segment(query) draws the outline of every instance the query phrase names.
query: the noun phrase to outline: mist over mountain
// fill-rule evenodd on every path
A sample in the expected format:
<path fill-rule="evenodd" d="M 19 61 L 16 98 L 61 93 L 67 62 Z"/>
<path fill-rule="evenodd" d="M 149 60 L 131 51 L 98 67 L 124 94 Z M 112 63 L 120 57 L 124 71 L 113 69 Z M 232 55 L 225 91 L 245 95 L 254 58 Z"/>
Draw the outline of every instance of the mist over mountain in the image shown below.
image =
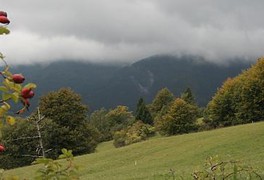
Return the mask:
<path fill-rule="evenodd" d="M 197 102 L 201 106 L 205 106 L 225 79 L 236 76 L 244 69 L 250 67 L 250 63 L 243 61 L 230 61 L 230 63 L 225 65 L 219 65 L 205 61 L 201 58 L 192 56 L 186 56 L 180 57 L 160 55 L 147 58 L 126 66 L 122 65 L 108 64 L 109 65 L 66 61 L 61 61 L 45 65 L 34 65 L 13 67 L 10 71 L 24 74 L 27 78 L 28 82 L 33 82 L 37 84 L 36 95 L 32 103 L 32 107 L 36 107 L 40 96 L 44 95 L 50 91 L 56 90 L 62 87 L 69 87 L 82 95 L 84 103 L 88 105 L 92 111 L 102 107 L 109 108 L 113 108 L 118 105 L 127 105 L 132 111 L 135 107 L 138 99 L 142 96 L 149 104 L 160 89 L 166 87 L 178 97 L 188 86 L 192 90 Z"/>

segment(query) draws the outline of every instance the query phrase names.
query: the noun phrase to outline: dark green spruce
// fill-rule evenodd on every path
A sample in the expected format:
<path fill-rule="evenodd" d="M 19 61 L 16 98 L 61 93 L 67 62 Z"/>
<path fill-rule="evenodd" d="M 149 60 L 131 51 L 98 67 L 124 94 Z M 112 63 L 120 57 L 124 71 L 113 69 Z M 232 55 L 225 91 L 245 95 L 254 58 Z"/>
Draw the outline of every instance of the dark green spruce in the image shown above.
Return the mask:
<path fill-rule="evenodd" d="M 143 123 L 152 125 L 153 123 L 153 119 L 150 112 L 147 107 L 145 103 L 143 98 L 140 98 L 138 101 L 136 110 L 136 114 L 135 116 L 136 120 L 141 120 Z"/>

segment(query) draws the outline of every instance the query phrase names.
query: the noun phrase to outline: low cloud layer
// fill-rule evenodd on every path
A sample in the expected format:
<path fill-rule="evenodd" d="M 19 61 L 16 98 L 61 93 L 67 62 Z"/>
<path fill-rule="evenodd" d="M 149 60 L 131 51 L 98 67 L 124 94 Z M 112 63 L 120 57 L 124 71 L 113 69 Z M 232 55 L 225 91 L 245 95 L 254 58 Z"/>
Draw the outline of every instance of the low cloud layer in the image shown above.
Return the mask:
<path fill-rule="evenodd" d="M 247 0 L 218 0 L 214 1 L 208 0 L 183 0 L 117 0 L 113 1 L 103 0 L 81 0 L 77 1 L 49 0 L 44 1 L 28 0 L 19 1 L 15 0 L 0 0 L 1 10 L 7 11 L 11 22 L 9 26 L 12 34 L 0 37 L 0 49 L 10 64 L 18 64 L 45 63 L 58 60 L 69 59 L 96 62 L 130 62 L 156 54 L 171 54 L 176 55 L 189 54 L 202 56 L 211 61 L 221 61 L 232 58 L 241 57 L 248 59 L 262 56 L 264 52 L 264 23 L 262 22 L 264 1 L 260 0 L 251 1 Z"/>

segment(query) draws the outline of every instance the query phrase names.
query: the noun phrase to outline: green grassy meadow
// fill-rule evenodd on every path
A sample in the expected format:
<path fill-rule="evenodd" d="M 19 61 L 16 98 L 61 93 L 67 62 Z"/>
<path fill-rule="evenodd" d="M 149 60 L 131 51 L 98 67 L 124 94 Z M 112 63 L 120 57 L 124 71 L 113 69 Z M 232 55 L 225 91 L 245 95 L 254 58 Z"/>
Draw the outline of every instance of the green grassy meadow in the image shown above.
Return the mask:
<path fill-rule="evenodd" d="M 156 137 L 144 142 L 134 144 L 120 148 L 114 148 L 111 142 L 106 142 L 99 145 L 97 149 L 96 153 L 75 157 L 75 163 L 80 166 L 80 171 L 81 179 L 111 180 L 138 179 L 164 179 L 169 174 L 170 169 L 175 170 L 176 174 L 184 175 L 188 180 L 191 176 L 190 175 L 193 170 L 198 169 L 203 165 L 207 157 L 217 155 L 224 160 L 229 160 L 234 159 L 243 161 L 246 164 L 257 168 L 259 173 L 264 174 L 264 122 L 262 122 L 219 129 L 215 130 L 196 133 L 167 137 Z M 33 177 L 38 165 L 15 169 L 4 172 L 7 175 L 16 175 L 25 178 L 29 178 Z"/>

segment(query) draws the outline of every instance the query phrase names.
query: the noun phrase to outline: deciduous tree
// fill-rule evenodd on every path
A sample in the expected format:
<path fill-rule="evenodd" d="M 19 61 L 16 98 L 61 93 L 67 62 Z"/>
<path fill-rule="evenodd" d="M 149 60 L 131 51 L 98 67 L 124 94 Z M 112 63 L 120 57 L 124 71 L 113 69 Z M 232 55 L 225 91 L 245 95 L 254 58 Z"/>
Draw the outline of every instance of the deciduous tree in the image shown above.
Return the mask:
<path fill-rule="evenodd" d="M 168 113 L 160 117 L 161 118 L 156 120 L 158 121 L 155 121 L 155 126 L 160 133 L 166 135 L 173 135 L 177 134 L 188 133 L 194 131 L 196 128 L 195 121 L 197 117 L 198 113 L 198 108 L 195 106 L 190 104 L 179 98 L 175 99 L 169 108 Z"/>
<path fill-rule="evenodd" d="M 152 114 L 154 118 L 161 112 L 165 112 L 168 108 L 168 107 L 173 100 L 175 99 L 174 95 L 170 92 L 168 88 L 164 88 L 160 90 L 156 95 L 150 106 L 151 114 Z"/>
<path fill-rule="evenodd" d="M 112 139 L 111 129 L 110 122 L 106 116 L 108 112 L 106 109 L 102 108 L 102 109 L 97 110 L 92 113 L 89 118 L 89 124 L 90 124 L 96 128 L 100 133 L 100 141 L 107 141 Z"/>
<path fill-rule="evenodd" d="M 240 74 L 232 79 L 227 79 L 223 84 L 221 88 L 217 91 L 215 95 L 209 103 L 206 109 L 206 117 L 208 121 L 213 127 L 226 126 L 246 123 L 260 121 L 264 120 L 264 58 L 260 58 L 255 65 Z"/>
<path fill-rule="evenodd" d="M 57 91 L 51 92 L 44 96 L 40 100 L 40 109 L 42 113 L 45 117 L 50 119 L 57 124 L 58 128 L 54 129 L 51 134 L 54 138 L 49 142 L 53 146 L 54 156 L 59 155 L 62 148 L 72 149 L 75 155 L 93 152 L 97 144 L 97 140 L 99 139 L 99 134 L 97 130 L 88 124 L 87 117 L 88 107 L 81 102 L 81 96 L 72 90 L 68 88 L 62 88 Z"/>
<path fill-rule="evenodd" d="M 50 92 L 41 98 L 39 104 L 40 110 L 45 117 L 51 119 L 59 125 L 62 126 L 69 127 L 69 129 L 74 129 L 78 126 L 81 125 L 86 122 L 87 115 L 88 113 L 88 109 L 87 105 L 83 104 L 82 101 L 81 96 L 73 91 L 72 89 L 68 88 L 62 88 L 56 91 Z"/>
<path fill-rule="evenodd" d="M 116 131 L 118 131 L 126 127 L 134 122 L 134 117 L 132 113 L 133 112 L 130 112 L 127 106 L 117 106 L 116 108 L 111 110 L 107 113 L 106 117 L 110 124 L 111 133 L 113 134 Z"/>

